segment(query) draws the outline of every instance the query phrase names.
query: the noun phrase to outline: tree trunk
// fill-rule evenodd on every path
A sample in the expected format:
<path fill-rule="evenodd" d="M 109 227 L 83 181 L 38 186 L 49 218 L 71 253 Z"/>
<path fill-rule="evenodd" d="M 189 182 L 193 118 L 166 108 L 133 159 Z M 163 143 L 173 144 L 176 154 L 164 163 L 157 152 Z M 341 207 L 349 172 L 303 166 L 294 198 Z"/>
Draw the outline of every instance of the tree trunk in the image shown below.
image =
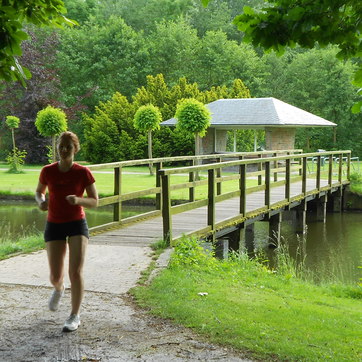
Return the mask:
<path fill-rule="evenodd" d="M 11 132 L 12 130 L 12 135 L 13 149 L 14 155 L 15 153 L 16 148 L 15 139 L 14 130 L 12 127 Z"/>
<path fill-rule="evenodd" d="M 151 159 L 152 159 L 152 132 L 150 129 L 148 132 L 148 158 Z M 154 176 L 153 169 L 153 164 L 151 161 L 149 164 L 149 169 L 151 177 L 153 174 Z"/>

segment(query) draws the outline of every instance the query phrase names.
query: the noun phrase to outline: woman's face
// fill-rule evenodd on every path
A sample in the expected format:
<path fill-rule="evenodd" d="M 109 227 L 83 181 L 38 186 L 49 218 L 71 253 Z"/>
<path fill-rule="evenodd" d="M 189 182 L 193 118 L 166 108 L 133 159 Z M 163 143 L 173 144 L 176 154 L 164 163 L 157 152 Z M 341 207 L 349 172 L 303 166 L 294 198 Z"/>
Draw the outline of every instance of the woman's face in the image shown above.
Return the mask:
<path fill-rule="evenodd" d="M 65 160 L 73 158 L 75 151 L 74 145 L 72 140 L 69 138 L 64 138 L 62 139 L 61 139 L 58 145 L 58 153 L 60 158 Z"/>

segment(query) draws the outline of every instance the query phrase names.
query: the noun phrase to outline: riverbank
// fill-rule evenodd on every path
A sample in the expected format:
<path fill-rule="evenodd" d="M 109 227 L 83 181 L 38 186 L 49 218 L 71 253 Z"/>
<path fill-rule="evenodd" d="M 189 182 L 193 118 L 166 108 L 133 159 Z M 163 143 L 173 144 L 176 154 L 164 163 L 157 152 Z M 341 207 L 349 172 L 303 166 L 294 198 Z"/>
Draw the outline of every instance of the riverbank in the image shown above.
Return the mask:
<path fill-rule="evenodd" d="M 235 255 L 226 261 L 219 261 L 210 257 L 194 242 L 185 240 L 176 247 L 169 267 L 153 280 L 151 284 L 135 288 L 132 292 L 143 308 L 148 308 L 152 314 L 165 318 L 192 329 L 214 342 L 245 351 L 249 351 L 251 358 L 266 361 L 357 361 L 362 359 L 362 331 L 360 327 L 362 290 L 361 286 L 344 286 L 340 284 L 327 284 L 317 285 L 301 278 L 296 271 L 295 266 L 286 255 L 280 255 L 278 268 L 271 271 L 256 259 L 251 260 L 244 254 Z"/>

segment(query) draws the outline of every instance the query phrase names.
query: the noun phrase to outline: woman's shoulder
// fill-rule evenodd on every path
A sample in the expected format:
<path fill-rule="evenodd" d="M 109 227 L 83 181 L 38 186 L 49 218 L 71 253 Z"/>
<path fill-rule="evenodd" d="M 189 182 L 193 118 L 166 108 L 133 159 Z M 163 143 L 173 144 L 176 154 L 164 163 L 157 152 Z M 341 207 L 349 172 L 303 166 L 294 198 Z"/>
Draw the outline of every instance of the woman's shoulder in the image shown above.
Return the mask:
<path fill-rule="evenodd" d="M 82 172 L 89 173 L 91 172 L 89 168 L 87 166 L 76 163 L 74 163 L 72 169 L 73 170 L 78 172 Z"/>
<path fill-rule="evenodd" d="M 48 164 L 44 166 L 43 166 L 42 170 L 50 170 L 56 168 L 57 168 L 58 164 L 58 162 L 53 162 L 55 163 Z"/>
<path fill-rule="evenodd" d="M 73 164 L 73 168 L 79 170 L 87 170 L 88 168 L 87 166 L 79 164 L 79 163 L 74 162 Z"/>

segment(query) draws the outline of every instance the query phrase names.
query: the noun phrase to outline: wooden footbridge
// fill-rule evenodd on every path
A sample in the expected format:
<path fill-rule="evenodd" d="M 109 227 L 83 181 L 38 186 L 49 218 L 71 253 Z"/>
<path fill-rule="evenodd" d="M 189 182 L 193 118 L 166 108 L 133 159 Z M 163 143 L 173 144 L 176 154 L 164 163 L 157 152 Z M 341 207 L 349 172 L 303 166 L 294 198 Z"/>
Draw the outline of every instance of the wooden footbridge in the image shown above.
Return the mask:
<path fill-rule="evenodd" d="M 294 210 L 297 216 L 296 232 L 304 232 L 305 228 L 307 206 L 311 200 L 317 205 L 317 218 L 324 221 L 328 200 L 334 211 L 341 211 L 343 190 L 349 182 L 351 163 L 351 151 L 343 151 L 304 153 L 300 150 L 273 150 L 260 152 L 165 158 L 128 161 L 88 166 L 91 170 L 114 169 L 114 195 L 100 198 L 98 206 L 113 205 L 113 222 L 91 228 L 92 234 L 99 234 L 97 242 L 116 243 L 115 237 L 123 243 L 138 244 L 146 244 L 163 239 L 172 244 L 176 242 L 182 235 L 194 236 L 214 240 L 228 234 L 237 232 L 237 245 L 240 239 L 240 232 L 246 229 L 257 220 L 269 220 L 270 233 L 279 235 L 283 210 Z M 128 192 L 122 188 L 122 174 L 127 173 L 127 167 L 151 164 L 156 171 L 148 188 L 133 192 Z M 122 204 L 145 197 L 153 197 L 154 210 L 138 215 L 122 219 Z M 97 233 L 107 229 L 107 233 Z"/>

